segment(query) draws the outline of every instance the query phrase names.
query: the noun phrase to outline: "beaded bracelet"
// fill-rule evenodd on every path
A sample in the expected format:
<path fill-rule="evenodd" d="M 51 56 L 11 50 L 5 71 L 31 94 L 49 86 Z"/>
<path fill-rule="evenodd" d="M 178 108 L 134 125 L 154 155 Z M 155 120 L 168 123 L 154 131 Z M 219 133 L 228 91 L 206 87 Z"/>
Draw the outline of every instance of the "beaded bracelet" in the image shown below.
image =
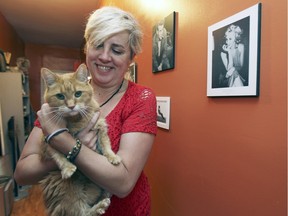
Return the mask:
<path fill-rule="evenodd" d="M 68 128 L 61 128 L 57 130 L 46 136 L 44 140 L 45 140 L 46 144 L 47 142 L 48 144 L 51 139 L 52 138 L 55 136 L 59 135 L 61 133 L 66 131 L 69 132 Z"/>
<path fill-rule="evenodd" d="M 76 143 L 74 147 L 73 147 L 71 151 L 69 151 L 67 157 L 66 155 L 67 160 L 73 163 L 74 162 L 76 158 L 79 153 L 82 146 L 82 144 L 80 140 L 76 138 Z"/>

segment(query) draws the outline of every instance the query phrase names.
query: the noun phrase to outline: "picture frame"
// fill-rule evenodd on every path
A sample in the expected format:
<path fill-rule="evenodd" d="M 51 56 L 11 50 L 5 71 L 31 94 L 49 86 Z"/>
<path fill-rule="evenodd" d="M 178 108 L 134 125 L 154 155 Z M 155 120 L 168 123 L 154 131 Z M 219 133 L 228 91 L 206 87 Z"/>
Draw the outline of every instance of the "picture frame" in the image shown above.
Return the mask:
<path fill-rule="evenodd" d="M 175 11 L 166 17 L 160 20 L 153 26 L 152 33 L 152 72 L 155 73 L 172 69 L 175 67 L 175 25 L 176 13 Z"/>
<path fill-rule="evenodd" d="M 170 97 L 158 97 L 158 96 L 156 97 L 157 103 L 157 126 L 161 128 L 169 130 L 170 128 Z"/>
<path fill-rule="evenodd" d="M 127 74 L 126 72 L 126 76 L 125 78 L 135 83 L 137 83 L 137 64 L 136 62 L 132 62 L 129 67 L 128 70 Z"/>
<path fill-rule="evenodd" d="M 207 75 L 207 97 L 213 97 L 240 96 L 259 96 L 260 57 L 261 22 L 261 2 L 255 5 L 229 17 L 208 27 L 208 52 Z"/>

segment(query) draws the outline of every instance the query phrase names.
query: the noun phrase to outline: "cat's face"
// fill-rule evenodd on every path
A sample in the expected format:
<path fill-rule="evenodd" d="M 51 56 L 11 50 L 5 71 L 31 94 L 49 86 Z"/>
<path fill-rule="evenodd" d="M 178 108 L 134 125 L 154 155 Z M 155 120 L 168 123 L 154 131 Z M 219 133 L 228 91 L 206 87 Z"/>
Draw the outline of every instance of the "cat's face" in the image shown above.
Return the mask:
<path fill-rule="evenodd" d="M 93 95 L 93 90 L 88 81 L 88 76 L 89 74 L 85 65 L 80 65 L 75 73 L 69 73 L 60 75 L 54 73 L 47 69 L 42 69 L 41 73 L 44 80 L 46 84 L 46 88 L 44 96 L 44 99 L 55 112 L 63 117 L 74 116 L 80 114 L 83 116 L 87 115 L 91 106 L 91 102 Z"/>

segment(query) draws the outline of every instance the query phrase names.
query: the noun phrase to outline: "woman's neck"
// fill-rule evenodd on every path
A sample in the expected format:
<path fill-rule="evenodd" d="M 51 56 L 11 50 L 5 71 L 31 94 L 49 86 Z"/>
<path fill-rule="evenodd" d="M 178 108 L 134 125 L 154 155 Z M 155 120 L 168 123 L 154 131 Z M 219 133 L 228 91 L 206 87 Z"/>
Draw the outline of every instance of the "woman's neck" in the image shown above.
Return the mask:
<path fill-rule="evenodd" d="M 120 93 L 124 91 L 125 91 L 126 87 L 126 82 L 128 81 L 122 80 L 120 84 L 119 83 L 116 85 L 109 87 L 103 87 L 99 86 L 94 83 L 92 83 L 92 84 L 94 91 L 94 95 L 96 99 L 100 105 L 101 106 L 105 105 L 107 103 L 115 97 Z"/>

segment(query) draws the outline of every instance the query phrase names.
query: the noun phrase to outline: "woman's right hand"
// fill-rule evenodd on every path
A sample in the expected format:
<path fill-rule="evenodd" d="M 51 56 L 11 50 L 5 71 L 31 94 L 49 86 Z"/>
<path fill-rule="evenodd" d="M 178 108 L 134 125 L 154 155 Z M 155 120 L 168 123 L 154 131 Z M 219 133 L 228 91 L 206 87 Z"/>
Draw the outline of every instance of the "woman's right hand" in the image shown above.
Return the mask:
<path fill-rule="evenodd" d="M 226 52 L 228 52 L 228 46 L 229 45 L 225 44 L 222 46 L 222 49 Z"/>
<path fill-rule="evenodd" d="M 48 103 L 44 103 L 41 107 L 41 108 L 37 113 L 38 118 L 40 122 L 42 129 L 44 135 L 47 136 L 47 135 L 52 133 L 58 129 L 62 128 L 66 128 L 66 122 L 64 118 L 59 115 L 57 115 L 55 111 L 50 107 Z"/>
<path fill-rule="evenodd" d="M 100 113 L 98 112 L 96 112 L 90 121 L 86 128 L 85 128 L 77 134 L 77 138 L 79 138 L 82 144 L 83 144 L 94 151 L 95 151 L 97 146 L 97 142 L 98 136 L 97 137 L 98 132 L 95 128 L 95 126 L 98 120 Z"/>

